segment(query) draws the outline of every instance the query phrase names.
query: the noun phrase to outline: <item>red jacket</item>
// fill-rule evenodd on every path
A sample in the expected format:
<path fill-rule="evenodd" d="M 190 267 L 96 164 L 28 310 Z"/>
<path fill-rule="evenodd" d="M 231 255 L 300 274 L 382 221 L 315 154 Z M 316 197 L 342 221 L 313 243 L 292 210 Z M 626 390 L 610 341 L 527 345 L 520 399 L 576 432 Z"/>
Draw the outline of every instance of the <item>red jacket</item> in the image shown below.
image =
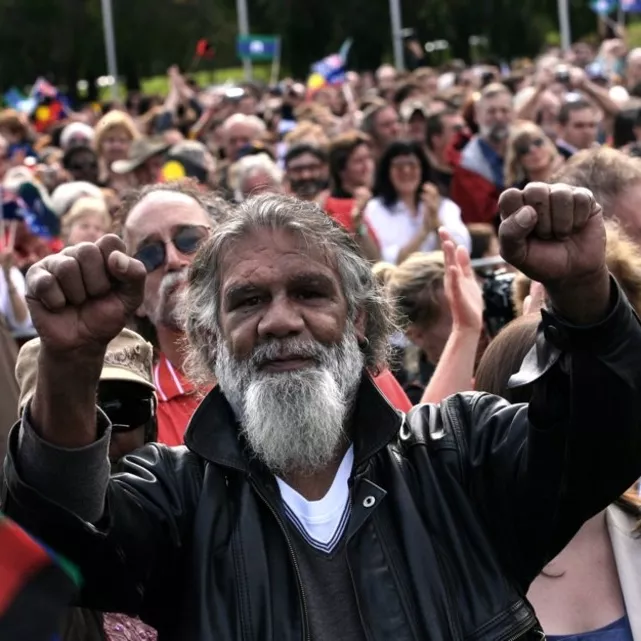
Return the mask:
<path fill-rule="evenodd" d="M 477 223 L 492 223 L 497 215 L 500 191 L 494 183 L 491 169 L 482 152 L 477 138 L 473 138 L 466 146 L 461 153 L 459 162 L 455 168 L 450 189 L 450 196 L 461 209 L 461 216 L 464 224 Z"/>

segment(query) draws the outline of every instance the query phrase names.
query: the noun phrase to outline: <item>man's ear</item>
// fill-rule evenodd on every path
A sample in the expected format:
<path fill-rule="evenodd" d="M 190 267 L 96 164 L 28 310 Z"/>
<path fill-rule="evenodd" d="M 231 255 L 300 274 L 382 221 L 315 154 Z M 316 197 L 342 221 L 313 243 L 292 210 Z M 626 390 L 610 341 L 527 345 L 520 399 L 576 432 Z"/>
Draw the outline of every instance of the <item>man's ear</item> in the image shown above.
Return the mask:
<path fill-rule="evenodd" d="M 367 316 L 366 312 L 364 308 L 359 308 L 356 313 L 354 320 L 354 325 L 358 342 L 359 344 L 364 342 L 366 337 L 366 330 Z"/>
<path fill-rule="evenodd" d="M 137 308 L 135 312 L 135 316 L 139 318 L 143 318 L 147 316 L 147 314 L 144 307 L 144 303 L 140 303 L 142 304 Z"/>

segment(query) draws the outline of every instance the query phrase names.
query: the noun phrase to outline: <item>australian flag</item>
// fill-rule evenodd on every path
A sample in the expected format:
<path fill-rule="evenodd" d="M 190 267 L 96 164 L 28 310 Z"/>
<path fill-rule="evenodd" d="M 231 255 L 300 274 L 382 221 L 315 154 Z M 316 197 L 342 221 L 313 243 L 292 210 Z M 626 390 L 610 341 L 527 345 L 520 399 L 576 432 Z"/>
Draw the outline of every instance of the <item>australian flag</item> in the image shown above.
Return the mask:
<path fill-rule="evenodd" d="M 6 221 L 16 220 L 25 222 L 31 233 L 42 238 L 49 239 L 56 238 L 60 232 L 60 225 L 58 217 L 46 204 L 36 186 L 31 183 L 25 182 L 14 192 L 4 189 L 2 193 L 2 218 Z"/>
<path fill-rule="evenodd" d="M 77 568 L 32 538 L 12 521 L 0 514 L 0 638 L 7 641 L 21 639 L 37 641 L 55 641 L 59 639 L 60 619 L 78 592 L 81 584 L 81 578 Z"/>

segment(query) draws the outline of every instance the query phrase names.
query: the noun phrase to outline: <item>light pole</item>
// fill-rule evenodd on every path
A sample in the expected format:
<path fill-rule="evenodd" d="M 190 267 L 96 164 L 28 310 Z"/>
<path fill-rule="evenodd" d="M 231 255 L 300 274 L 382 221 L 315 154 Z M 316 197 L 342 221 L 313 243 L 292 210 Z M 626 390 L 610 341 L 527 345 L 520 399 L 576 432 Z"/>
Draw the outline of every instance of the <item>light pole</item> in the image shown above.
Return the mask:
<path fill-rule="evenodd" d="M 394 63 L 397 70 L 404 70 L 404 64 L 403 45 L 402 24 L 400 0 L 390 0 L 389 5 L 392 30 L 393 47 L 394 55 Z"/>
<path fill-rule="evenodd" d="M 102 0 L 102 9 L 103 25 L 107 64 L 108 75 L 112 77 L 114 81 L 111 87 L 111 93 L 114 100 L 118 100 L 118 78 L 116 54 L 113 20 L 111 0 Z"/>
<path fill-rule="evenodd" d="M 561 40 L 561 46 L 563 51 L 566 52 L 570 50 L 572 44 L 571 39 L 570 21 L 569 16 L 568 0 L 557 0 L 558 15 Z"/>
<path fill-rule="evenodd" d="M 249 24 L 247 4 L 247 0 L 237 0 L 236 3 L 237 7 L 238 25 L 238 31 L 240 36 L 249 36 Z M 245 80 L 250 81 L 252 78 L 252 64 L 251 59 L 247 57 L 243 57 L 243 65 Z"/>

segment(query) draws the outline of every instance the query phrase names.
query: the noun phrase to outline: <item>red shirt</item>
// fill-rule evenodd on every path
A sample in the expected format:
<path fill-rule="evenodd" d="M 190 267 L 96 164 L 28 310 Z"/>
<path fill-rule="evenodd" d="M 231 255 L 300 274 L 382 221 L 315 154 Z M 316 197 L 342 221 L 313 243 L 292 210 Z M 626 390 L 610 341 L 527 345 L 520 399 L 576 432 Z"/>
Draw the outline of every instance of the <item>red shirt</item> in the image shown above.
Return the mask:
<path fill-rule="evenodd" d="M 352 234 L 356 233 L 352 217 L 352 212 L 354 208 L 354 198 L 340 198 L 329 196 L 325 201 L 323 206 L 327 214 Z M 380 244 L 376 235 L 370 225 L 365 220 L 364 223 L 372 240 L 378 245 Z"/>
<path fill-rule="evenodd" d="M 182 445 L 186 429 L 190 419 L 203 397 L 189 382 L 180 371 L 173 367 L 162 353 L 154 369 L 154 382 L 158 396 L 158 442 L 171 446 Z M 379 389 L 393 407 L 403 412 L 408 412 L 412 405 L 405 392 L 390 371 L 386 369 L 373 379 Z"/>
<path fill-rule="evenodd" d="M 182 372 L 174 367 L 161 352 L 158 362 L 154 368 L 154 382 L 158 396 L 158 442 L 171 446 L 183 445 L 184 435 L 190 419 L 203 397 L 185 377 Z"/>

